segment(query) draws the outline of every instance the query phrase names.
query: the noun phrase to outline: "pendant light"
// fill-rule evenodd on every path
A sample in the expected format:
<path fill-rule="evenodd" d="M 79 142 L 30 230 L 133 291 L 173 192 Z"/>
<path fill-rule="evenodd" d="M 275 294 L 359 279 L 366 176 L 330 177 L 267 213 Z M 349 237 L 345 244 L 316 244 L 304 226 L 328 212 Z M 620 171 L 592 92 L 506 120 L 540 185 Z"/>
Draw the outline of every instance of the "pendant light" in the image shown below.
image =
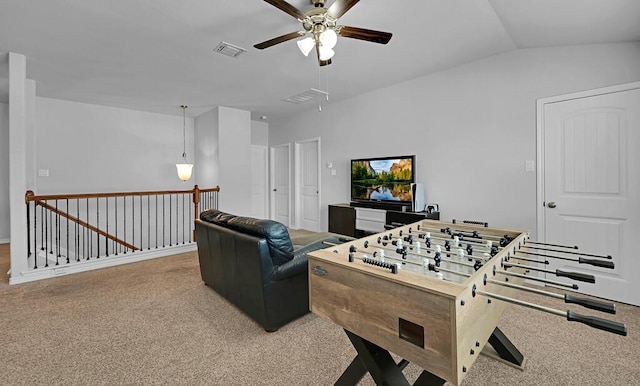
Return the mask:
<path fill-rule="evenodd" d="M 178 176 L 182 181 L 186 181 L 190 179 L 192 172 L 193 164 L 187 163 L 186 154 L 186 108 L 189 106 L 183 105 L 179 106 L 183 109 L 183 152 L 182 156 L 184 160 L 184 163 L 176 164 L 177 172 Z"/>

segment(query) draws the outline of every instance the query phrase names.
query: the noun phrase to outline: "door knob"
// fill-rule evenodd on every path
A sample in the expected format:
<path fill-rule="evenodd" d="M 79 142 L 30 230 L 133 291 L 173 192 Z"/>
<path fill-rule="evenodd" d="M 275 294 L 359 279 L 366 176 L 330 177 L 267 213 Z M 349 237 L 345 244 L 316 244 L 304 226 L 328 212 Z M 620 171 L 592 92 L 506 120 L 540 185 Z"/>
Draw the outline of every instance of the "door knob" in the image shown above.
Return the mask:
<path fill-rule="evenodd" d="M 550 202 L 546 205 L 550 208 L 554 208 L 556 207 L 556 203 L 554 202 Z"/>

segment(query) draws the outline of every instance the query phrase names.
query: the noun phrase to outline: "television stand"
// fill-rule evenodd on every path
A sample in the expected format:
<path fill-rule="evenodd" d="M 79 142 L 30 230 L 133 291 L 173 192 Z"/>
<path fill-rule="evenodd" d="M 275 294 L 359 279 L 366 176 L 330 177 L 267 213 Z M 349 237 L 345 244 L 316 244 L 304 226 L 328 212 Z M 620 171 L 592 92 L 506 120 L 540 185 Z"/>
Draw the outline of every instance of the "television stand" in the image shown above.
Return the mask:
<path fill-rule="evenodd" d="M 375 202 L 371 202 L 372 206 L 361 206 L 362 203 L 346 203 L 329 205 L 328 231 L 334 233 L 340 234 L 351 237 L 360 238 L 369 234 L 383 232 L 388 225 L 392 227 L 416 222 L 425 219 L 429 219 L 440 220 L 440 212 L 419 212 L 403 211 L 401 206 L 396 205 L 389 208 L 389 204 Z M 375 207 L 375 204 L 383 204 L 379 207 Z"/>
<path fill-rule="evenodd" d="M 411 211 L 411 204 L 409 203 L 400 204 L 386 201 L 369 201 L 361 202 L 351 202 L 349 205 L 353 207 L 357 207 L 366 208 L 387 210 L 400 211 Z"/>

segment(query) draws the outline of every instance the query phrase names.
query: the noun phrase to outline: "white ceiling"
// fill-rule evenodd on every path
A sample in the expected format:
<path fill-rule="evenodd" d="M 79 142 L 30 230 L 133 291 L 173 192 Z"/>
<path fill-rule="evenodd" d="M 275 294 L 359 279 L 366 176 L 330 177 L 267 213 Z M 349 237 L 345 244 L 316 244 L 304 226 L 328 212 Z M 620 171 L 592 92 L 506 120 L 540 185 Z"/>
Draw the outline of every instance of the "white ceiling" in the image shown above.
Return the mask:
<path fill-rule="evenodd" d="M 313 103 L 298 105 L 282 102 L 285 98 L 312 88 L 327 90 L 333 102 L 485 57 L 519 48 L 633 41 L 640 41 L 640 0 L 362 0 L 342 17 L 338 24 L 392 32 L 393 37 L 387 46 L 343 37 L 339 39 L 332 65 L 319 69 L 315 57 L 303 57 L 293 40 L 260 51 L 252 47 L 256 43 L 300 29 L 300 25 L 294 18 L 262 0 L 1 0 L 0 5 L 0 58 L 11 52 L 23 54 L 27 57 L 27 77 L 36 81 L 39 96 L 179 115 L 181 103 L 189 105 L 188 115 L 194 116 L 219 105 L 252 111 L 254 117 L 266 115 L 270 121 L 312 107 Z M 249 50 L 236 59 L 211 51 L 221 40 Z M 0 100 L 6 99 L 8 65 L 0 63 Z M 311 8 L 310 0 L 288 0 L 301 11 Z"/>

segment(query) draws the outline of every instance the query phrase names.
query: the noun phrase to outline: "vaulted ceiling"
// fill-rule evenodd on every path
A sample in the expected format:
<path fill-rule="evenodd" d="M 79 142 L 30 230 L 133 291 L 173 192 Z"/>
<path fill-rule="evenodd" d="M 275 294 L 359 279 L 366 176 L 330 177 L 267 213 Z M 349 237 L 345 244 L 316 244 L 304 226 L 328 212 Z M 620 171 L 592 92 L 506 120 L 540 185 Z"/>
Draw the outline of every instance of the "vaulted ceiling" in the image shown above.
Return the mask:
<path fill-rule="evenodd" d="M 253 44 L 301 29 L 300 22 L 262 0 L 89 0 L 2 0 L 0 4 L 0 56 L 12 51 L 27 57 L 27 77 L 36 81 L 39 96 L 178 115 L 182 113 L 180 105 L 189 104 L 189 115 L 195 116 L 218 105 L 251 111 L 255 117 L 265 115 L 270 121 L 313 107 L 313 103 L 291 104 L 282 99 L 313 88 L 329 92 L 330 103 L 506 51 L 522 48 L 634 41 L 640 42 L 640 0 L 361 0 L 339 20 L 339 24 L 392 32 L 394 36 L 387 45 L 346 38 L 339 39 L 332 65 L 320 68 L 314 56 L 303 57 L 293 40 L 262 50 L 254 49 Z M 248 50 L 237 58 L 222 55 L 212 50 L 221 42 L 227 42 Z M 0 100 L 6 100 L 7 60 L 0 61 Z M 288 0 L 290 4 L 303 11 L 312 7 L 309 0 Z"/>

